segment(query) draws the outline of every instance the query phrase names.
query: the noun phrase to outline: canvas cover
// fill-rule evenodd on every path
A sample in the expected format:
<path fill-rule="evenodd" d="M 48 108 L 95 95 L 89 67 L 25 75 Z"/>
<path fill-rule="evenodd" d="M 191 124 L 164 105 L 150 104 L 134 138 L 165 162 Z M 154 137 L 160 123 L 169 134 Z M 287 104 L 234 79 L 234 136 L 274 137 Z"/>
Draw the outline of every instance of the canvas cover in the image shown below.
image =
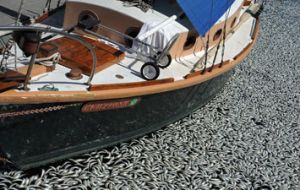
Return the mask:
<path fill-rule="evenodd" d="M 204 36 L 214 24 L 218 21 L 234 2 L 236 0 L 177 0 L 178 3 L 181 7 L 195 28 L 201 36 Z"/>
<path fill-rule="evenodd" d="M 151 35 L 142 41 L 147 44 L 149 44 L 155 48 L 158 49 L 164 49 L 172 38 L 177 34 L 181 32 L 181 31 L 172 25 L 169 24 L 161 28 Z M 133 41 L 133 44 L 132 49 L 145 54 L 150 55 L 155 55 L 155 52 L 152 52 L 150 47 L 145 45 L 143 45 L 136 41 Z M 140 39 L 140 36 L 156 27 L 159 23 L 155 22 L 150 22 L 152 23 L 146 23 L 142 26 L 141 30 L 136 38 Z"/>

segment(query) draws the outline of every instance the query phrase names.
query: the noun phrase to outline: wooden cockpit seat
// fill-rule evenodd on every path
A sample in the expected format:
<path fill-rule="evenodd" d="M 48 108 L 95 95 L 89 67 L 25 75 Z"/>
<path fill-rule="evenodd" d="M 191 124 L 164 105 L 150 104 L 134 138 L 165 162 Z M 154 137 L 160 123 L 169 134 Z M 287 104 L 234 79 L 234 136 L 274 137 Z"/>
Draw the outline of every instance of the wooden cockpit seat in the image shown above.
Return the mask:
<path fill-rule="evenodd" d="M 89 75 L 91 74 L 92 66 L 92 55 L 86 47 L 80 43 L 76 41 L 63 37 L 46 42 L 41 45 L 39 54 L 43 54 L 46 58 L 51 50 L 52 51 L 57 47 L 59 53 L 61 54 L 62 58 L 59 63 L 60 64 L 69 68 L 76 68 L 81 69 L 84 74 Z M 83 38 L 88 42 L 94 46 L 97 57 L 96 72 L 98 72 L 112 65 L 117 63 L 121 60 L 125 58 L 125 54 L 119 50 L 112 47 L 101 42 L 93 40 L 88 38 Z"/>
<path fill-rule="evenodd" d="M 20 83 L 14 81 L 10 81 L 8 82 L 0 82 L 0 93 L 10 89 L 18 87 Z"/>
<path fill-rule="evenodd" d="M 0 92 L 14 88 L 18 87 L 19 85 L 25 81 L 26 76 L 28 68 L 27 64 L 26 66 L 19 67 L 17 70 L 12 70 L 8 69 L 5 73 L 0 73 Z M 31 74 L 31 78 L 43 74 L 47 73 L 52 71 L 53 69 L 52 67 L 44 66 L 45 65 L 34 64 L 32 70 Z"/>
<path fill-rule="evenodd" d="M 22 82 L 25 80 L 28 68 L 28 66 L 26 65 L 24 66 L 20 67 L 16 70 L 17 71 L 8 69 L 5 73 L 0 73 L 0 81 L 17 81 Z M 36 64 L 34 64 L 32 69 L 31 76 L 31 77 L 35 77 L 39 75 L 47 73 L 53 71 L 53 69 L 52 67 Z"/>

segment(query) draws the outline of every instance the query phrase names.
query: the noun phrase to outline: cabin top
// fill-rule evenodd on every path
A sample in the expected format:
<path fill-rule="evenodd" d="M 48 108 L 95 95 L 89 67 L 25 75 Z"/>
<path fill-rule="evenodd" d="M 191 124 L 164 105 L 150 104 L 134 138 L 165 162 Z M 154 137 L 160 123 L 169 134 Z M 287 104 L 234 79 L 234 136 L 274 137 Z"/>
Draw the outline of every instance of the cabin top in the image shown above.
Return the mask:
<path fill-rule="evenodd" d="M 179 6 L 175 0 L 160 0 L 162 1 L 157 0 L 152 2 L 152 8 L 147 11 L 143 11 L 137 7 L 128 5 L 125 1 L 119 0 L 68 0 L 66 4 L 78 3 L 82 5 L 102 6 L 113 11 L 115 11 L 131 17 L 138 20 L 143 23 L 156 22 L 161 22 L 165 20 L 174 15 L 178 15 L 182 10 Z M 186 17 L 180 19 L 172 25 L 183 32 L 187 31 L 193 27 Z M 241 4 L 243 4 L 244 0 L 237 0 L 232 4 L 228 17 L 232 16 L 239 9 Z M 217 22 L 218 23 L 222 22 L 227 18 L 226 12 Z"/>
<path fill-rule="evenodd" d="M 145 12 L 138 8 L 134 6 L 130 6 L 119 0 L 70 0 L 66 2 L 67 10 L 69 9 L 67 8 L 73 9 L 74 4 L 80 4 L 80 10 L 92 10 L 91 6 L 98 7 L 102 7 L 111 12 L 111 13 L 115 12 L 116 13 L 121 14 L 127 17 L 131 17 L 132 19 L 136 20 L 141 23 L 152 23 L 154 22 L 159 23 L 164 21 L 169 18 L 169 17 L 160 12 L 157 11 L 153 9 L 150 10 Z M 171 26 L 176 28 L 174 29 L 183 32 L 187 32 L 188 30 L 186 27 L 181 24 L 177 22 L 174 22 Z M 97 14 L 101 15 L 100 11 Z M 65 17 L 65 20 L 69 18 Z M 100 9 L 94 8 L 98 10 Z"/>

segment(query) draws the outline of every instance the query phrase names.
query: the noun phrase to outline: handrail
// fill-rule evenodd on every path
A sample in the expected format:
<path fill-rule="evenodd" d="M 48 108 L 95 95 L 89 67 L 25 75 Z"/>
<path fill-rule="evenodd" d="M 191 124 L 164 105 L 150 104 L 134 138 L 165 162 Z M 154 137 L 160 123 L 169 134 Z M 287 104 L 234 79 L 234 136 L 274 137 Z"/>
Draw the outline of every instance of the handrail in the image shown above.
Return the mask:
<path fill-rule="evenodd" d="M 154 46 L 143 41 L 147 38 L 152 35 L 160 29 L 168 25 L 173 22 L 177 19 L 177 15 L 173 15 L 173 16 L 155 26 L 154 28 L 140 36 L 135 37 L 135 38 L 128 35 L 119 31 L 104 25 L 101 22 L 96 25 L 97 27 L 102 28 L 111 32 L 119 36 L 132 41 L 132 42 L 136 42 L 140 44 L 148 47 L 151 48 L 151 51 L 155 51 L 156 53 L 164 51 L 169 49 L 171 47 L 167 48 L 163 48 L 154 47 Z M 83 31 L 98 38 L 103 39 L 120 47 L 131 53 L 135 53 L 146 58 L 151 59 L 155 61 L 152 56 L 147 55 L 142 52 L 134 51 L 133 49 L 126 46 L 122 44 L 112 40 L 111 39 L 100 34 L 87 29 L 83 29 Z M 172 46 L 173 40 L 173 39 L 170 40 Z M 178 36 L 174 39 L 176 40 Z M 167 46 L 169 45 L 168 43 Z"/>
<path fill-rule="evenodd" d="M 124 45 L 98 33 L 91 30 L 85 29 L 83 29 L 83 31 L 94 37 L 105 40 L 122 48 L 127 51 L 131 53 L 134 53 L 145 58 L 147 58 L 156 62 L 159 60 L 169 52 L 166 51 L 169 51 L 171 49 L 178 38 L 179 36 L 179 34 L 174 35 L 171 39 L 166 45 L 167 46 L 163 48 L 165 49 L 161 49 L 155 50 L 155 46 L 154 48 L 151 44 L 148 44 L 142 41 L 138 38 L 133 38 L 129 36 L 118 31 L 103 25 L 99 24 L 96 26 L 98 26 L 111 31 L 125 38 L 132 40 L 149 47 L 152 49 L 150 50 L 156 51 L 156 55 L 155 57 L 145 54 L 144 52 L 135 50 Z"/>
<path fill-rule="evenodd" d="M 137 38 L 132 37 L 124 33 L 118 31 L 114 29 L 104 25 L 100 23 L 97 26 L 109 31 L 114 33 L 121 37 L 122 37 L 129 40 L 137 42 L 143 45 L 148 46 L 152 48 L 155 48 L 150 45 L 151 44 L 144 43 L 146 42 L 141 41 Z"/>
<path fill-rule="evenodd" d="M 87 82 L 86 81 L 86 85 L 90 85 L 93 78 L 95 74 L 97 61 L 97 56 L 93 46 L 87 42 L 80 36 L 76 34 L 73 33 L 73 34 L 68 33 L 62 30 L 55 29 L 51 27 L 47 26 L 47 27 L 25 26 L 0 26 L 0 31 L 28 31 L 41 32 L 52 33 L 65 36 L 66 37 L 79 42 L 83 45 L 91 52 L 93 61 L 91 73 Z"/>
<path fill-rule="evenodd" d="M 143 87 L 155 85 L 157 85 L 169 83 L 173 83 L 175 80 L 174 78 L 164 78 L 166 79 L 162 79 L 150 81 L 132 82 L 127 83 L 123 83 L 107 84 L 95 85 L 91 85 L 91 87 L 87 90 L 92 91 L 108 90 L 119 89 L 132 88 Z"/>
<path fill-rule="evenodd" d="M 94 37 L 101 39 L 102 39 L 118 46 L 131 53 L 137 53 L 139 55 L 149 59 L 154 60 L 154 58 L 145 54 L 145 53 L 135 51 L 131 48 L 129 48 L 122 44 L 102 35 L 96 32 L 90 31 L 92 30 L 84 29 L 83 31 Z"/>

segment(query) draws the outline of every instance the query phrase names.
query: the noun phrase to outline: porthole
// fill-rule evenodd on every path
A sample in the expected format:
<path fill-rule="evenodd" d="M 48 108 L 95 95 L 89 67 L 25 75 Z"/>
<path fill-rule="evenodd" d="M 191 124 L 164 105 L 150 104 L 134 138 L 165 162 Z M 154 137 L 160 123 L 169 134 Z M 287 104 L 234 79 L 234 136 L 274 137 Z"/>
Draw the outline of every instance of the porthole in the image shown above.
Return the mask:
<path fill-rule="evenodd" d="M 237 18 L 235 17 L 231 23 L 230 27 L 233 28 L 235 26 Z"/>
<path fill-rule="evenodd" d="M 188 35 L 187 39 L 184 45 L 184 50 L 187 50 L 192 48 L 192 46 L 193 48 L 197 40 L 198 35 L 197 34 L 195 31 L 190 31 Z"/>
<path fill-rule="evenodd" d="M 214 41 L 218 40 L 221 36 L 222 35 L 222 31 L 224 30 L 220 29 L 214 34 L 213 41 Z"/>
<path fill-rule="evenodd" d="M 79 16 L 78 21 L 79 22 L 83 20 L 85 20 L 91 17 L 97 20 L 99 20 L 98 16 L 94 13 L 92 11 L 86 10 L 84 11 L 82 11 Z M 94 27 L 90 30 L 95 31 L 97 30 L 97 27 Z"/>

